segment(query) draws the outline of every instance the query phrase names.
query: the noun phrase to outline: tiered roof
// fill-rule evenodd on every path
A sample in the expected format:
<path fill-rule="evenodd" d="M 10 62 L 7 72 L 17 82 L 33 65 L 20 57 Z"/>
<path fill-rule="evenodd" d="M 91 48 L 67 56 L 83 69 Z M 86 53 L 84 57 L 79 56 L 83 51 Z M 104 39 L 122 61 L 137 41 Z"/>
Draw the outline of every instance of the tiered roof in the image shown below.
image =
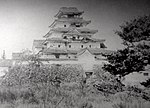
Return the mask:
<path fill-rule="evenodd" d="M 98 32 L 98 30 L 94 30 L 86 28 L 83 28 L 83 27 L 79 29 L 80 28 L 71 28 L 73 27 L 67 28 L 63 28 L 57 27 L 59 28 L 54 28 L 50 29 L 50 31 L 43 37 L 47 37 L 46 38 L 51 36 L 53 32 L 54 33 L 55 32 L 64 33 L 64 35 L 73 35 L 86 36 L 91 36 L 96 33 Z"/>
<path fill-rule="evenodd" d="M 106 46 L 102 43 L 106 40 L 104 39 L 96 39 L 91 36 L 98 32 L 98 30 L 94 30 L 86 28 L 85 26 L 91 22 L 90 20 L 88 21 L 84 20 L 80 15 L 82 15 L 83 11 L 79 11 L 77 8 L 73 7 L 61 7 L 59 11 L 55 16 L 57 19 L 52 23 L 50 27 L 51 27 L 50 31 L 44 36 L 46 39 L 45 43 L 50 42 L 67 43 L 82 42 L 80 43 L 91 42 L 99 42 L 101 46 L 101 43 L 103 47 L 101 48 L 80 48 L 77 50 L 78 49 L 66 48 L 47 48 L 43 50 L 43 54 L 50 55 L 57 54 L 61 55 L 65 55 L 70 54 L 77 55 L 80 53 L 85 52 L 83 51 L 87 50 L 92 54 L 96 56 L 102 54 L 108 54 L 113 52 L 109 50 L 105 50 Z M 71 24 L 71 26 L 63 27 L 56 27 L 55 25 L 59 24 L 60 23 L 65 23 L 63 22 L 67 23 L 66 22 Z M 52 35 L 54 36 L 53 33 L 61 33 L 61 36 L 63 37 L 49 37 Z M 83 26 L 81 25 L 76 25 L 77 24 L 83 24 Z M 72 25 L 73 23 L 74 25 Z M 74 26 L 75 24 L 76 26 Z"/>
<path fill-rule="evenodd" d="M 36 48 L 42 48 L 43 46 L 43 42 L 44 44 L 45 40 L 34 40 L 33 42 L 33 46 Z"/>
<path fill-rule="evenodd" d="M 62 23 L 67 22 L 71 24 L 74 23 L 84 24 L 85 26 L 89 24 L 90 23 L 92 22 L 89 20 L 85 20 L 82 18 L 58 18 L 60 19 L 56 19 L 49 27 L 54 27 L 57 23 L 62 22 Z"/>
<path fill-rule="evenodd" d="M 55 54 L 78 54 L 84 52 L 86 50 L 88 50 L 91 54 L 96 55 L 105 54 L 109 54 L 114 53 L 114 51 L 102 49 L 96 48 L 92 49 L 94 48 L 87 48 L 76 50 L 70 49 L 72 50 L 68 49 L 53 49 L 49 48 L 44 50 L 43 49 L 43 53 L 48 55 Z"/>
<path fill-rule="evenodd" d="M 59 38 L 48 38 L 48 40 L 47 38 L 45 42 L 57 42 L 61 43 L 70 42 L 70 41 L 65 39 Z"/>
<path fill-rule="evenodd" d="M 87 33 L 96 34 L 94 33 L 98 32 L 98 30 L 94 30 L 86 28 L 81 27 L 83 28 L 71 28 L 73 27 L 67 28 L 63 28 L 57 27 L 59 28 L 54 28 L 50 29 L 50 32 L 60 32 L 65 33 L 76 30 L 80 33 L 85 33 L 89 34 Z"/>
<path fill-rule="evenodd" d="M 84 11 L 80 11 L 75 7 L 63 7 L 61 8 L 60 8 L 59 12 L 54 16 L 57 17 L 61 17 L 62 15 L 66 15 L 70 14 L 73 15 L 71 14 L 82 15 L 80 14 L 84 13 Z"/>

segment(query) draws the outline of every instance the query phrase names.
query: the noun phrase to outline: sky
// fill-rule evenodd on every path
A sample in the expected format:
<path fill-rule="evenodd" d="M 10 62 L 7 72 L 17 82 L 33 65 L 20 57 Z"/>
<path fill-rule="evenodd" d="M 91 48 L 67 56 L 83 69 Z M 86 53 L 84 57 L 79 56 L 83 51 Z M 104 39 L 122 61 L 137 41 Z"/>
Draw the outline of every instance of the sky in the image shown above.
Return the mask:
<path fill-rule="evenodd" d="M 55 20 L 54 15 L 58 12 L 61 7 L 77 7 L 79 10 L 84 11 L 83 17 L 87 20 L 91 20 L 91 25 L 90 23 L 87 27 L 91 29 L 95 29 L 99 31 L 96 35 L 92 36 L 99 39 L 106 39 L 105 43 L 109 50 L 116 50 L 124 47 L 122 45 L 122 40 L 115 33 L 116 30 L 120 30 L 119 26 L 123 24 L 123 23 L 139 16 L 145 15 L 150 13 L 150 1 L 148 0 L 0 0 L 0 57 L 2 54 L 4 49 L 6 54 L 6 58 L 11 58 L 12 51 L 13 52 L 19 52 L 23 50 L 24 49 L 30 49 L 32 48 L 33 40 L 38 39 L 43 39 L 43 37 L 50 29 L 48 26 Z"/>

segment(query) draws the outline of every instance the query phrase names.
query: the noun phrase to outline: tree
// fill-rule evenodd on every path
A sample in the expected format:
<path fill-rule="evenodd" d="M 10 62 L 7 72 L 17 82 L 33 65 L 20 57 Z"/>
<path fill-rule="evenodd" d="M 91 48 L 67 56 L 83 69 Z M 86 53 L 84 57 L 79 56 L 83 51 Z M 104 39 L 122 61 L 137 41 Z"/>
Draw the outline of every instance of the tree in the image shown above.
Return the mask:
<path fill-rule="evenodd" d="M 109 72 L 114 75 L 117 75 L 124 76 L 128 74 L 136 71 L 138 72 L 142 70 L 144 70 L 144 66 L 150 63 L 150 15 L 146 15 L 148 16 L 142 16 L 129 21 L 124 24 L 120 26 L 121 30 L 122 31 L 116 31 L 116 34 L 120 36 L 123 41 L 123 45 L 126 47 L 123 49 L 119 50 L 114 53 L 109 55 L 105 55 L 107 58 L 109 63 L 104 65 L 103 69 Z"/>
<path fill-rule="evenodd" d="M 119 50 L 116 52 L 110 55 L 107 55 L 107 59 L 109 63 L 110 64 L 105 64 L 103 68 L 105 70 L 109 72 L 114 75 L 117 75 L 124 76 L 132 72 L 144 70 L 144 59 L 141 52 L 139 52 L 133 49 L 131 49 L 125 48 L 127 49 Z"/>
<path fill-rule="evenodd" d="M 135 42 L 139 42 L 143 40 L 150 41 L 150 15 L 144 15 L 146 16 L 142 16 L 129 21 L 130 22 L 127 22 L 124 24 L 120 26 L 121 30 L 122 31 L 116 31 L 116 34 L 120 36 L 120 38 L 122 38 L 124 42 L 123 44 L 128 46 L 132 46 Z"/>

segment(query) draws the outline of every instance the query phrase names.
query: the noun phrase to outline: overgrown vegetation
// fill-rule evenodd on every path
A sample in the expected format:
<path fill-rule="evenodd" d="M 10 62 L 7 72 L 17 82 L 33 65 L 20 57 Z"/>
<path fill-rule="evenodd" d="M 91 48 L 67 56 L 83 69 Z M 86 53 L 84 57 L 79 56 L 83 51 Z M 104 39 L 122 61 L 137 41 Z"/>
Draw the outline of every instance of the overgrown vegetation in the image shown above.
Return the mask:
<path fill-rule="evenodd" d="M 109 64 L 105 64 L 103 68 L 104 69 L 112 74 L 116 75 L 120 75 L 120 77 L 122 77 L 133 72 L 136 72 L 143 71 L 145 66 L 149 64 L 150 64 L 150 15 L 145 16 L 139 17 L 128 22 L 120 26 L 121 30 L 116 32 L 116 34 L 120 36 L 120 37 L 123 41 L 123 45 L 126 47 L 123 49 L 119 50 L 116 52 L 110 55 L 104 55 L 107 57 Z"/>
<path fill-rule="evenodd" d="M 82 75 L 83 71 L 81 65 L 63 65 L 59 66 L 55 65 L 49 66 L 41 66 L 34 64 L 29 65 L 16 65 L 15 67 L 11 68 L 9 73 L 7 73 L 3 80 L 1 84 L 0 99 L 1 105 L 5 105 L 14 108 L 19 108 L 24 106 L 26 108 L 77 108 L 95 108 L 93 107 L 99 108 L 100 106 L 107 107 L 118 107 L 118 105 L 130 104 L 132 105 L 135 102 L 129 102 L 132 100 L 137 100 L 141 102 L 141 103 L 148 102 L 150 98 L 150 94 L 141 90 L 141 89 L 134 87 L 130 87 L 120 86 L 115 77 L 115 76 L 103 71 L 100 66 L 94 66 L 94 75 L 88 78 Z"/>

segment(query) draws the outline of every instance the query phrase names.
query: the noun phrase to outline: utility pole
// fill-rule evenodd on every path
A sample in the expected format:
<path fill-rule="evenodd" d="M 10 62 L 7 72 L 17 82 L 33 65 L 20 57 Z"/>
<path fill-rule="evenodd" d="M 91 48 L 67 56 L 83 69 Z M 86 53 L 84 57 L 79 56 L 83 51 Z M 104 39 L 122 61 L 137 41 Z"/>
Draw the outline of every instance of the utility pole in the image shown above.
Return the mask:
<path fill-rule="evenodd" d="M 2 59 L 6 59 L 5 50 L 3 50 Z"/>

